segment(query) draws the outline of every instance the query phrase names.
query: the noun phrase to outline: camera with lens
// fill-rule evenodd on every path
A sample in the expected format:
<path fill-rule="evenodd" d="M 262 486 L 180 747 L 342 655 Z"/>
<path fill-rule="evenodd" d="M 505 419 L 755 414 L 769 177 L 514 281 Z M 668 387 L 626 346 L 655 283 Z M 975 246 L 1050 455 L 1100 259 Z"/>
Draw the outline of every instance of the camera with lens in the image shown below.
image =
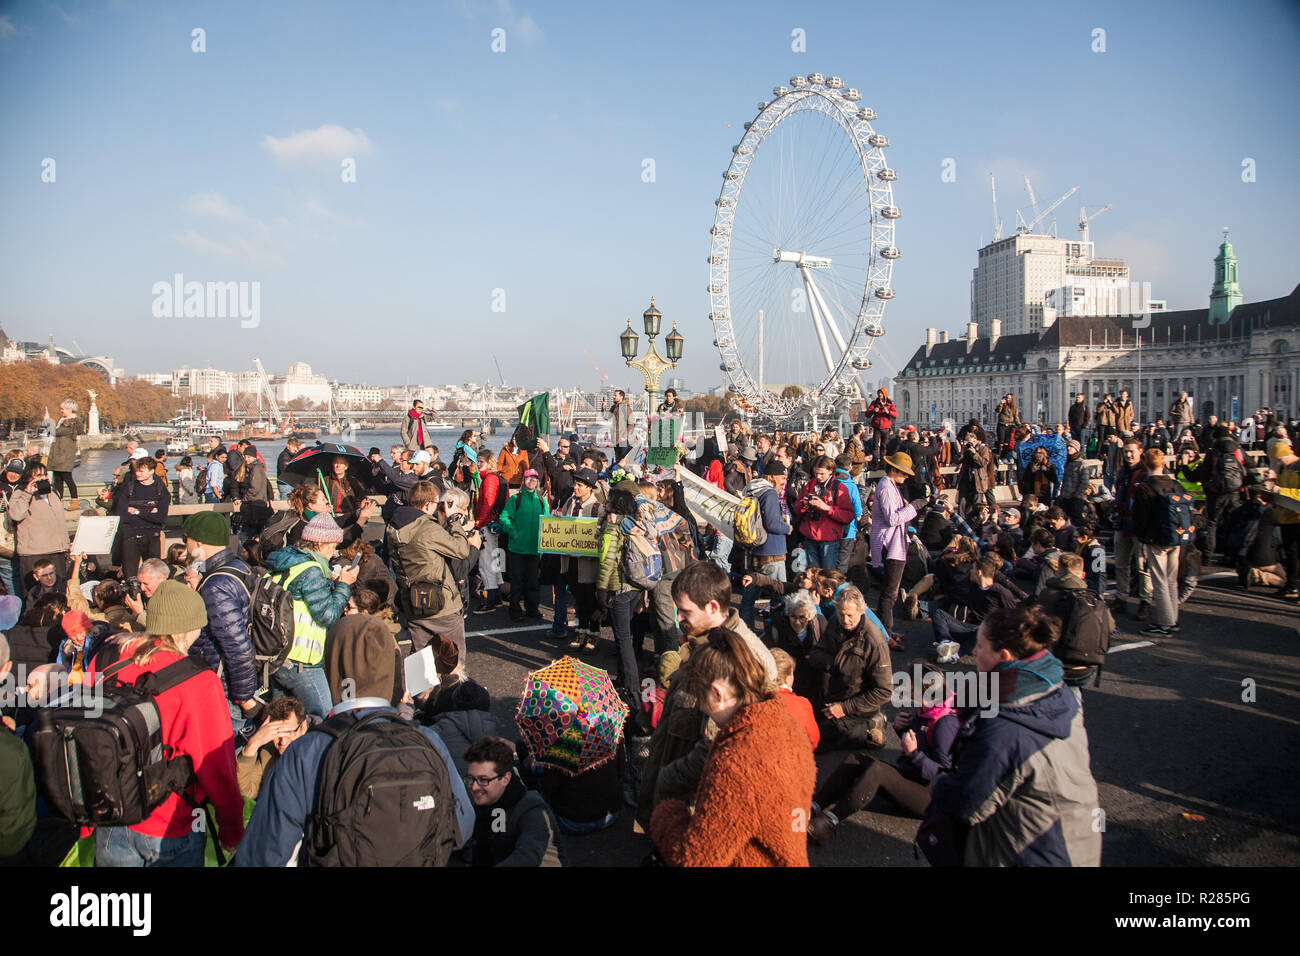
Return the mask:
<path fill-rule="evenodd" d="M 126 591 L 129 596 L 136 600 L 140 600 L 142 595 L 139 577 L 133 576 L 126 580 L 125 585 Z"/>
<path fill-rule="evenodd" d="M 52 485 L 50 479 L 40 479 L 35 484 L 35 489 L 34 494 L 37 496 L 49 495 L 52 491 Z"/>

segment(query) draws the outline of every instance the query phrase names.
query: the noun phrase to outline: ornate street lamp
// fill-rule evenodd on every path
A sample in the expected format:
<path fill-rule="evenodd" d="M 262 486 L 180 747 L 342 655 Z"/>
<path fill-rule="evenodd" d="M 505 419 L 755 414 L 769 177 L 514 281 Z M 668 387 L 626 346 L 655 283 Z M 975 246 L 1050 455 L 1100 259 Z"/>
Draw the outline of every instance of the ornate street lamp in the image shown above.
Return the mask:
<path fill-rule="evenodd" d="M 655 398 L 659 390 L 659 380 L 665 370 L 675 368 L 682 355 L 684 339 L 677 330 L 674 322 L 673 331 L 665 338 L 668 361 L 660 357 L 656 351 L 654 341 L 661 329 L 662 313 L 656 308 L 652 296 L 649 308 L 643 314 L 643 322 L 648 341 L 647 353 L 642 361 L 634 361 L 637 355 L 639 335 L 632 329 L 629 318 L 627 327 L 620 337 L 622 354 L 628 367 L 638 369 L 643 374 L 647 396 L 647 414 L 653 414 Z"/>

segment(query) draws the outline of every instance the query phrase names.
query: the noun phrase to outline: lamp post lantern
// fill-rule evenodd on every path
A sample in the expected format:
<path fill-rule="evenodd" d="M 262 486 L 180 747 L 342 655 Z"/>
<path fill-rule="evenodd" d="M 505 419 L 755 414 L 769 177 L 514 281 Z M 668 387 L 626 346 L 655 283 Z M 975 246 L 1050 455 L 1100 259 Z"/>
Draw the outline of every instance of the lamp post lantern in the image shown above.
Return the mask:
<path fill-rule="evenodd" d="M 620 335 L 621 352 L 628 367 L 640 370 L 644 378 L 647 397 L 647 415 L 652 414 L 661 376 L 664 371 L 675 368 L 682 357 L 684 338 L 677 330 L 675 323 L 672 330 L 665 338 L 668 361 L 661 358 L 655 348 L 654 339 L 660 334 L 662 314 L 656 307 L 652 296 L 649 308 L 643 314 L 643 327 L 648 340 L 648 347 L 645 357 L 639 361 L 635 361 L 638 349 L 639 335 L 632 329 L 629 317 L 626 330 Z"/>

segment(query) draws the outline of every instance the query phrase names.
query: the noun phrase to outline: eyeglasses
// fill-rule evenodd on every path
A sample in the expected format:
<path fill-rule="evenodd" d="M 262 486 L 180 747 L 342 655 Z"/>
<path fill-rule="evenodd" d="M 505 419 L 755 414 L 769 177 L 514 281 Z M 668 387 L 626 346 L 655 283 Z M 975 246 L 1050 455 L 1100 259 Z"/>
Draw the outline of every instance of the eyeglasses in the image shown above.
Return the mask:
<path fill-rule="evenodd" d="M 504 774 L 499 774 L 488 777 L 479 777 L 468 775 L 464 777 L 465 782 L 468 787 L 477 787 L 485 790 L 491 783 L 502 778 Z"/>

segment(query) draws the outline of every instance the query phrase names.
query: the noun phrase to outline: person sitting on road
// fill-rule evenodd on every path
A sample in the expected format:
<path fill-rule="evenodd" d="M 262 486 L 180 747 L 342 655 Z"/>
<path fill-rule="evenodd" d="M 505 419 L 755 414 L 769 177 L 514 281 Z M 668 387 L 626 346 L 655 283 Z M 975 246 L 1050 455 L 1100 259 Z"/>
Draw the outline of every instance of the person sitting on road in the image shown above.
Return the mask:
<path fill-rule="evenodd" d="M 526 789 L 514 770 L 515 748 L 501 737 L 485 737 L 473 743 L 463 757 L 469 768 L 465 778 L 474 807 L 475 819 L 471 838 L 460 853 L 465 862 L 475 867 L 534 867 L 558 864 L 549 809 L 541 794 Z"/>
<path fill-rule="evenodd" d="M 865 598 L 857 587 L 846 585 L 835 596 L 836 616 L 817 645 L 809 653 L 807 664 L 813 676 L 811 698 L 822 731 L 819 751 L 883 747 L 886 719 L 879 711 L 890 700 L 892 692 L 891 662 L 887 636 L 880 626 L 868 618 Z"/>
<path fill-rule="evenodd" d="M 238 753 L 236 758 L 239 788 L 245 798 L 256 801 L 265 776 L 291 743 L 303 735 L 317 719 L 308 716 L 302 703 L 296 697 L 284 696 L 273 700 L 267 705 L 261 723 Z"/>
<path fill-rule="evenodd" d="M 945 672 L 934 663 L 921 663 L 922 684 L 912 687 L 914 713 L 901 712 L 894 717 L 893 726 L 899 736 L 901 753 L 895 766 L 865 754 L 851 753 L 830 773 L 814 794 L 813 815 L 808 827 L 808 837 L 816 844 L 824 844 L 833 836 L 839 824 L 850 815 L 868 806 L 881 790 L 911 816 L 923 817 L 930 801 L 929 783 L 953 766 L 955 745 L 961 725 L 955 706 L 957 696 L 945 683 Z M 939 700 L 925 698 L 930 686 L 943 687 Z"/>

